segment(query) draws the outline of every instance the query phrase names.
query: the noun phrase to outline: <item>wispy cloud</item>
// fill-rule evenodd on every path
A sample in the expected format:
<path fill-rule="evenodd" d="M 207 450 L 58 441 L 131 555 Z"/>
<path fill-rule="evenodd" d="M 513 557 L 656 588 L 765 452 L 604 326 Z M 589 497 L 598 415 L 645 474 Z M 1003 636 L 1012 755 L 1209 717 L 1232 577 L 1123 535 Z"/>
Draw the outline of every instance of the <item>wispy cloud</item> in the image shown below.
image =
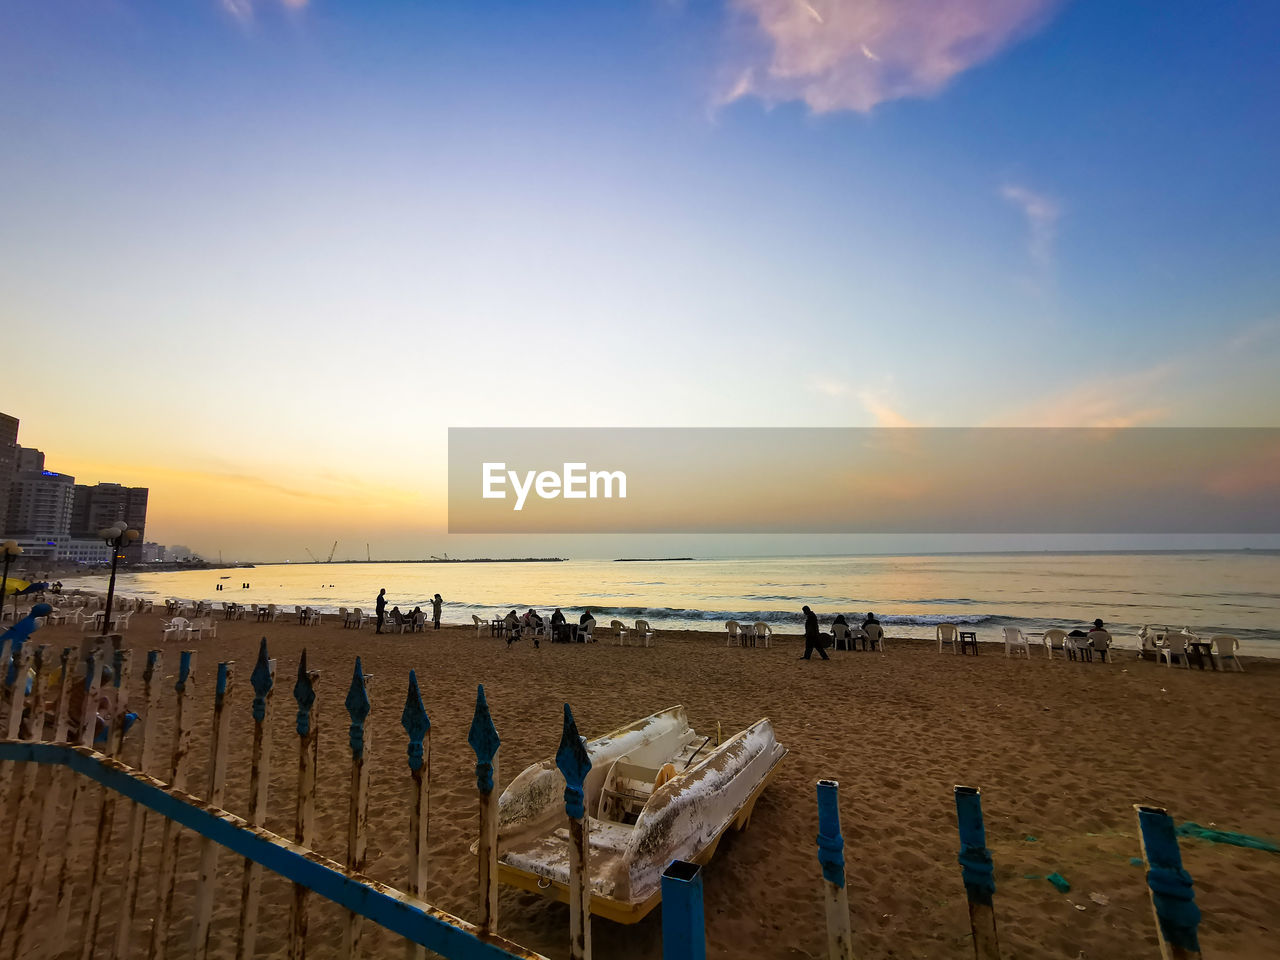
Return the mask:
<path fill-rule="evenodd" d="M 825 377 L 815 377 L 810 384 L 810 388 L 815 392 L 827 397 L 838 398 L 847 395 L 850 391 L 850 385 L 846 382 Z"/>
<path fill-rule="evenodd" d="M 994 419 L 989 425 L 1000 426 L 1073 427 L 1121 428 L 1156 424 L 1168 421 L 1172 412 L 1169 393 L 1178 383 L 1179 363 L 1167 362 L 1120 376 L 1109 374 L 1097 374 L 1074 381 L 1050 381 L 1046 383 L 1043 397 L 1020 409 Z"/>
<path fill-rule="evenodd" d="M 866 387 L 858 391 L 858 398 L 867 412 L 873 417 L 877 426 L 884 427 L 913 427 L 918 425 L 901 413 L 892 403 L 885 390 Z"/>
<path fill-rule="evenodd" d="M 881 103 L 901 98 L 930 96 L 942 90 L 957 75 L 985 61 L 1042 25 L 1061 0 L 732 0 L 735 7 L 762 35 L 765 49 L 742 54 L 748 64 L 736 71 L 719 100 L 723 104 L 752 94 L 770 102 L 800 100 L 817 112 L 845 110 L 868 112 Z"/>
<path fill-rule="evenodd" d="M 1048 266 L 1052 263 L 1053 246 L 1061 213 L 1060 203 L 1050 197 L 1019 184 L 1007 184 L 1001 188 L 1001 195 L 1020 210 L 1026 219 L 1029 231 L 1029 252 L 1033 260 L 1042 266 Z"/>
<path fill-rule="evenodd" d="M 261 6 L 264 0 L 220 0 L 222 6 L 233 18 L 242 23 L 249 23 L 253 21 L 256 7 Z M 298 11 L 307 5 L 308 0 L 273 0 L 280 5 Z"/>

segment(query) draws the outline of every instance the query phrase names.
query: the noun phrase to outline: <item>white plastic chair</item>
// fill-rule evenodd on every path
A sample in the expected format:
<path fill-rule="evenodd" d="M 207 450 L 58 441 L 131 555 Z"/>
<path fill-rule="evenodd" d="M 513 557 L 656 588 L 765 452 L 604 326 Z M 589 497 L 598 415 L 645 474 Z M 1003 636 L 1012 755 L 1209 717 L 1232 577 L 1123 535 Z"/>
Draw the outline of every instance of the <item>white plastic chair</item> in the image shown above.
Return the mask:
<path fill-rule="evenodd" d="M 943 644 L 951 645 L 953 654 L 959 653 L 958 638 L 959 629 L 955 624 L 947 623 L 937 625 L 936 630 L 936 635 L 938 647 L 938 652 L 942 653 Z"/>
<path fill-rule="evenodd" d="M 648 647 L 654 646 L 655 632 L 651 627 L 647 620 L 638 620 L 635 622 L 634 633 L 639 636 L 641 645 Z"/>
<path fill-rule="evenodd" d="M 1216 635 L 1211 639 L 1212 647 L 1212 656 L 1219 669 L 1223 669 L 1222 662 L 1229 659 L 1237 671 L 1243 672 L 1243 667 L 1238 654 L 1240 642 L 1237 637 L 1230 635 Z"/>
<path fill-rule="evenodd" d="M 1087 641 L 1094 653 L 1098 654 L 1102 662 L 1110 662 L 1110 650 L 1113 642 L 1111 634 L 1105 630 L 1093 630 L 1088 633 Z"/>
<path fill-rule="evenodd" d="M 740 630 L 740 624 L 735 620 L 730 620 L 725 623 L 727 634 L 726 646 L 741 645 Z"/>
<path fill-rule="evenodd" d="M 766 622 L 758 621 L 753 624 L 757 644 L 761 643 L 767 648 L 771 646 L 772 629 Z"/>
<path fill-rule="evenodd" d="M 267 606 L 268 612 L 268 620 L 274 622 L 278 619 L 281 613 L 276 604 L 272 603 Z"/>
<path fill-rule="evenodd" d="M 483 631 L 488 625 L 487 621 L 486 621 L 477 615 L 472 614 L 472 619 L 477 631 L 477 637 L 481 636 Z"/>
<path fill-rule="evenodd" d="M 610 622 L 610 629 L 615 631 L 615 645 L 627 645 L 629 630 L 622 621 L 615 619 Z"/>
<path fill-rule="evenodd" d="M 1066 646 L 1067 632 L 1059 628 L 1052 628 L 1045 631 L 1042 638 L 1042 641 L 1049 659 L 1053 660 L 1053 652 L 1055 649 L 1062 650 L 1065 658 L 1066 652 Z"/>
<path fill-rule="evenodd" d="M 358 630 L 362 628 L 365 623 L 369 619 L 363 612 L 362 608 L 355 608 L 352 614 L 353 627 Z"/>
<path fill-rule="evenodd" d="M 185 618 L 179 616 L 171 619 L 172 620 L 162 622 L 163 633 L 162 634 L 162 640 L 167 641 L 171 639 L 183 639 L 187 637 L 190 625 L 190 621 Z"/>
<path fill-rule="evenodd" d="M 872 623 L 866 625 L 861 628 L 861 632 L 867 639 L 869 643 L 869 647 L 872 651 L 879 649 L 882 653 L 886 651 L 885 636 L 883 628 L 879 623 Z"/>
<path fill-rule="evenodd" d="M 1172 666 L 1173 658 L 1180 657 L 1182 665 L 1189 670 L 1189 658 L 1187 654 L 1187 643 L 1192 638 L 1189 634 L 1175 632 L 1167 635 L 1165 644 L 1158 649 L 1158 658 L 1165 660 L 1167 668 Z"/>
<path fill-rule="evenodd" d="M 1020 648 L 1030 660 L 1028 640 L 1019 627 L 1011 626 L 1004 626 L 1003 633 L 1006 657 L 1010 656 L 1013 650 Z"/>
<path fill-rule="evenodd" d="M 846 623 L 833 623 L 831 630 L 833 639 L 833 649 L 838 651 L 842 650 L 846 651 L 850 649 L 851 641 L 851 632 Z"/>
<path fill-rule="evenodd" d="M 579 641 L 588 643 L 594 641 L 593 633 L 596 622 L 594 618 L 588 620 L 585 624 L 580 624 L 578 633 Z"/>

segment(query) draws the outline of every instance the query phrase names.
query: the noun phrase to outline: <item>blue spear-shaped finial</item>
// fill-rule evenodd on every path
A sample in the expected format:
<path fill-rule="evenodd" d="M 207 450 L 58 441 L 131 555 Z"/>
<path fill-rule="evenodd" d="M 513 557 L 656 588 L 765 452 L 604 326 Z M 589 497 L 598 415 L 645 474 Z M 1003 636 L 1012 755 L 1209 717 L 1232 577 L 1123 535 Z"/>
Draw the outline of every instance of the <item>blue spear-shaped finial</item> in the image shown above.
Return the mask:
<path fill-rule="evenodd" d="M 592 765 L 587 751 L 579 734 L 569 704 L 565 702 L 561 740 L 556 755 L 556 765 L 567 781 L 564 793 L 565 808 L 569 817 L 576 820 L 585 817 L 585 807 L 584 780 Z"/>
<path fill-rule="evenodd" d="M 297 677 L 293 691 L 293 695 L 298 705 L 296 720 L 296 728 L 298 736 L 303 737 L 307 736 L 310 729 L 311 715 L 316 699 L 313 683 L 308 673 L 306 651 L 304 647 L 298 667 Z"/>
<path fill-rule="evenodd" d="M 254 692 L 252 704 L 252 715 L 255 723 L 262 724 L 265 718 L 266 708 L 266 699 L 273 686 L 273 680 L 267 646 L 267 640 L 265 636 L 261 640 L 258 657 L 253 671 L 250 677 L 250 682 Z"/>
<path fill-rule="evenodd" d="M 364 724 L 370 712 L 371 704 L 368 695 L 360 657 L 356 657 L 352 679 L 344 704 L 350 716 L 349 738 L 353 759 L 362 759 L 365 743 Z"/>
<path fill-rule="evenodd" d="M 492 720 L 482 684 L 478 686 L 475 712 L 468 736 L 468 742 L 477 756 L 476 772 L 477 786 L 480 792 L 486 794 L 490 793 L 494 788 L 493 773 L 493 758 L 500 745 L 500 740 Z"/>
<path fill-rule="evenodd" d="M 411 669 L 407 695 L 401 719 L 402 725 L 409 737 L 407 752 L 409 768 L 413 771 L 421 770 L 424 760 L 424 738 L 430 728 L 430 722 L 422 700 L 415 671 Z"/>

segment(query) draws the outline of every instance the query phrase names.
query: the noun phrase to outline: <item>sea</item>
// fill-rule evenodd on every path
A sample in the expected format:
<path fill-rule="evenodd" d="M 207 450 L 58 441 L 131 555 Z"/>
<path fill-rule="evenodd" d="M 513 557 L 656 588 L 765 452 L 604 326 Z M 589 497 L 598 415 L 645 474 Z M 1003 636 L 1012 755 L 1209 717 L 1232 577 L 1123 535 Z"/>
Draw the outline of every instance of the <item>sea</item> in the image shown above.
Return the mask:
<path fill-rule="evenodd" d="M 386 588 L 389 606 L 428 609 L 432 594 L 442 594 L 446 624 L 532 608 L 546 614 L 558 607 L 571 619 L 590 608 L 598 621 L 647 619 L 655 628 L 717 630 L 728 620 L 769 622 L 780 632 L 800 631 L 802 605 L 810 605 L 825 625 L 839 612 L 852 622 L 873 611 L 891 636 L 933 637 L 936 623 L 952 622 L 977 632 L 980 640 L 999 640 L 1002 626 L 1017 625 L 1029 632 L 1081 626 L 1103 618 L 1119 645 L 1137 647 L 1136 630 L 1146 623 L 1188 628 L 1204 636 L 1225 632 L 1241 638 L 1242 653 L 1280 657 L 1280 551 L 1163 552 L 939 554 L 935 555 L 770 557 L 669 560 L 566 560 L 558 562 L 354 562 L 269 564 L 249 568 L 120 573 L 116 590 L 131 597 L 198 599 L 311 606 L 336 613 L 338 606 L 372 608 L 379 589 Z M 69 586 L 105 590 L 105 576 L 64 581 Z"/>

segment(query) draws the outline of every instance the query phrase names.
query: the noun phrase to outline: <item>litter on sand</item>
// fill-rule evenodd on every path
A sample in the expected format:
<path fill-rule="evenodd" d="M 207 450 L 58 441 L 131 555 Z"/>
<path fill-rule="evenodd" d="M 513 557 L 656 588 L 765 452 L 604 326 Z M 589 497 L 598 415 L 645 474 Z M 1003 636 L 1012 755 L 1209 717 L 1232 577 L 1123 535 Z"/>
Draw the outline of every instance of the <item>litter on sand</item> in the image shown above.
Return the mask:
<path fill-rule="evenodd" d="M 1055 872 L 1044 878 L 1055 887 L 1059 892 L 1064 893 L 1069 892 L 1071 888 L 1069 882 L 1060 874 Z"/>
<path fill-rule="evenodd" d="M 1176 833 L 1181 837 L 1192 837 L 1214 843 L 1227 844 L 1247 848 L 1280 853 L 1280 847 L 1265 839 L 1241 833 L 1219 830 L 1201 826 L 1193 822 L 1186 822 L 1176 827 Z"/>

